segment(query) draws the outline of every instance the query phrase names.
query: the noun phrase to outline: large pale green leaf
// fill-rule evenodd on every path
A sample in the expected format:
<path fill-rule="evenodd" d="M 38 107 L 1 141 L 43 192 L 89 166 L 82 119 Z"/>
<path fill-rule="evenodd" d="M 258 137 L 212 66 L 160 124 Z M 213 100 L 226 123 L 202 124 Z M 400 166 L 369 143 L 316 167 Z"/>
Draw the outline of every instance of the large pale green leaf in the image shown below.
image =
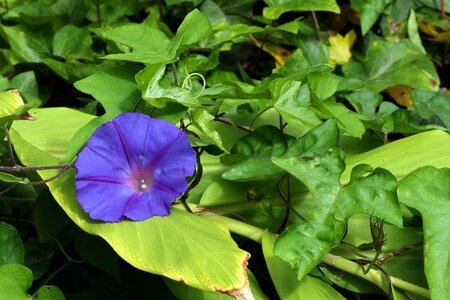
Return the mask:
<path fill-rule="evenodd" d="M 24 247 L 20 238 L 15 228 L 7 223 L 0 222 L 0 266 L 8 264 L 22 264 L 24 259 Z"/>
<path fill-rule="evenodd" d="M 27 290 L 31 285 L 33 281 L 33 276 L 31 270 L 21 265 L 17 264 L 8 264 L 0 266 L 0 299 L 29 300 L 33 298 L 27 294 Z"/>
<path fill-rule="evenodd" d="M 282 14 L 289 11 L 328 11 L 336 13 L 340 13 L 340 9 L 335 0 L 318 0 L 314 1 L 302 0 L 267 0 L 263 1 L 269 6 L 264 8 L 263 13 L 263 17 L 270 19 L 278 19 L 280 16 Z"/>
<path fill-rule="evenodd" d="M 355 214 L 364 213 L 382 218 L 398 226 L 402 224 L 400 206 L 395 195 L 397 181 L 393 175 L 386 170 L 378 168 L 374 169 L 367 165 L 359 165 L 353 168 L 350 181 L 347 185 L 341 186 L 340 177 L 345 168 L 342 151 L 332 147 L 324 154 L 310 153 L 306 155 L 272 158 L 273 162 L 303 182 L 309 189 L 314 198 L 315 207 L 312 216 L 305 222 L 289 228 L 277 240 L 274 250 L 275 255 L 288 262 L 294 267 L 298 269 L 298 278 L 301 279 L 312 270 L 329 251 L 338 245 L 343 236 L 348 218 Z"/>
<path fill-rule="evenodd" d="M 98 235 L 105 239 L 121 257 L 137 268 L 150 272 L 163 275 L 200 289 L 216 292 L 244 294 L 249 287 L 245 274 L 245 268 L 249 254 L 239 249 L 224 225 L 173 208 L 169 217 L 154 217 L 141 222 L 123 221 L 119 223 L 101 223 L 92 221 L 79 205 L 75 197 L 74 171 L 70 171 L 64 176 L 48 184 L 51 193 L 72 220 L 81 228 L 89 233 Z M 18 156 L 25 165 L 57 164 L 61 162 L 60 155 L 67 148 L 71 135 L 91 119 L 81 113 L 68 109 L 39 109 L 35 112 L 41 116 L 32 126 L 20 120 L 13 124 L 11 135 Z M 43 171 L 39 173 L 44 179 L 56 173 L 53 171 Z M 61 132 L 58 128 L 65 128 L 64 136 L 60 136 Z"/>
<path fill-rule="evenodd" d="M 437 169 L 431 166 L 427 166 L 418 169 L 408 175 L 400 181 L 397 193 L 400 201 L 406 205 L 417 210 L 422 214 L 423 224 L 423 229 L 425 240 L 424 252 L 425 260 L 425 271 L 432 299 L 450 299 L 450 258 L 449 254 L 450 236 L 449 218 L 450 210 L 450 168 Z"/>
<path fill-rule="evenodd" d="M 434 166 L 438 168 L 446 167 L 450 169 L 450 135 L 445 132 L 436 130 L 425 132 L 401 139 L 364 153 L 348 157 L 346 161 L 347 167 L 341 178 L 342 182 L 348 182 L 352 168 L 360 163 L 368 164 L 374 167 L 379 167 L 387 169 L 398 178 L 402 178 L 417 168 L 424 166 Z"/>
<path fill-rule="evenodd" d="M 270 275 L 280 298 L 284 300 L 290 300 L 313 299 L 322 300 L 335 299 L 340 300 L 346 299 L 329 285 L 314 277 L 307 275 L 301 280 L 297 280 L 297 275 L 295 271 L 291 266 L 274 255 L 273 250 L 276 238 L 266 230 L 263 234 L 262 241 L 262 245 L 264 256 Z"/>

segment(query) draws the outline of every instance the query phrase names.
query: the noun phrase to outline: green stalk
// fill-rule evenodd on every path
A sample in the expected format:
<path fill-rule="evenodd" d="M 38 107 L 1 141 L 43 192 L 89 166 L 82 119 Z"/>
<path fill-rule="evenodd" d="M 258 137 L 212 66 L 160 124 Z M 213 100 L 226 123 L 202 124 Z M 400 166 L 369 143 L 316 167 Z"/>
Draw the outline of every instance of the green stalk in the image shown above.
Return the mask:
<path fill-rule="evenodd" d="M 354 275 L 362 278 L 376 285 L 382 289 L 387 293 L 389 290 L 388 282 L 384 274 L 380 271 L 372 269 L 365 275 L 360 264 L 354 262 L 339 256 L 336 256 L 328 253 L 322 261 L 322 262 L 333 267 Z M 262 237 L 264 229 L 224 216 L 209 213 L 204 214 L 200 213 L 203 217 L 222 223 L 228 227 L 231 232 L 245 237 L 258 243 L 262 243 Z M 428 298 L 430 298 L 429 290 L 405 281 L 401 279 L 392 276 L 390 277 L 392 285 L 397 288 L 413 294 Z"/>

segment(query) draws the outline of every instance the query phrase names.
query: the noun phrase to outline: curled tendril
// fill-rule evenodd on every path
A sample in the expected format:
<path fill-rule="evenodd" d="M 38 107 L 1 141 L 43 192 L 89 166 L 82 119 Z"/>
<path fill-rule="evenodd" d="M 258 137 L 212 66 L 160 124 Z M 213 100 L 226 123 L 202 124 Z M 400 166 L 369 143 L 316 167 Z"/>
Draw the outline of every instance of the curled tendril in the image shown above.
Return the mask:
<path fill-rule="evenodd" d="M 201 96 L 203 93 L 206 87 L 206 81 L 205 77 L 201 74 L 196 72 L 192 73 L 190 73 L 184 80 L 182 84 L 182 88 L 190 91 L 191 89 L 191 77 L 196 76 L 200 77 L 202 80 L 203 86 L 202 84 L 202 89 L 198 95 L 194 97 L 196 97 L 196 98 Z"/>

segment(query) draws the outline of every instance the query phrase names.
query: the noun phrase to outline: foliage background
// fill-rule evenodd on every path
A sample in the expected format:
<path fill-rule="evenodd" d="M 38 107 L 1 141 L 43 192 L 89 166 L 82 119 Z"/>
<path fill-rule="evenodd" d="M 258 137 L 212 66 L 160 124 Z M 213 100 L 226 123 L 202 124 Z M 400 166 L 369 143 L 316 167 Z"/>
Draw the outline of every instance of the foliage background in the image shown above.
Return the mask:
<path fill-rule="evenodd" d="M 71 163 L 97 126 L 126 111 L 137 111 L 187 127 L 193 146 L 201 150 L 202 177 L 199 184 L 189 191 L 188 203 L 197 215 L 187 214 L 179 202 L 169 218 L 154 218 L 142 223 L 99 224 L 89 219 L 78 206 L 74 194 L 73 171 L 45 185 L 29 184 L 56 175 L 57 171 L 0 172 L 0 299 L 138 299 L 152 297 L 160 299 L 226 299 L 244 284 L 247 255 L 251 254 L 247 274 L 255 299 L 333 299 L 375 296 L 405 299 L 431 296 L 435 299 L 449 299 L 450 269 L 448 265 L 450 194 L 449 188 L 450 106 L 448 63 L 450 2 L 425 0 L 343 1 L 257 0 L 233 1 L 199 1 L 6 0 L 0 3 L 0 124 L 9 128 L 15 153 L 11 157 L 3 131 L 0 152 L 1 166 L 12 166 L 15 160 L 26 166 L 59 165 Z M 382 260 L 365 276 L 356 262 L 371 260 L 376 254 Z M 376 228 L 370 217 L 384 219 L 384 235 L 371 235 Z"/>

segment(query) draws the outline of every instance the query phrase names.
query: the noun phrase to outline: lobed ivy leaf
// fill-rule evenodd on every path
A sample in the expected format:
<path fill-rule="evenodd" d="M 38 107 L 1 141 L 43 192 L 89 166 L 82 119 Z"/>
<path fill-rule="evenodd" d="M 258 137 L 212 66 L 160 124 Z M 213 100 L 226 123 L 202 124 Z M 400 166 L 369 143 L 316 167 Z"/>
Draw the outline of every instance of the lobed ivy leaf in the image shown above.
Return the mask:
<path fill-rule="evenodd" d="M 284 300 L 292 300 L 301 299 L 305 296 L 312 299 L 322 300 L 333 299 L 339 300 L 346 299 L 328 284 L 315 277 L 307 275 L 300 280 L 297 279 L 296 272 L 291 266 L 274 255 L 273 250 L 276 239 L 276 237 L 265 230 L 262 237 L 262 249 L 268 270 L 277 291 L 279 297 Z"/>
<path fill-rule="evenodd" d="M 127 47 L 123 49 L 126 53 L 109 54 L 104 57 L 108 59 L 123 60 L 138 62 L 149 64 L 166 64 L 177 60 L 179 55 L 208 36 L 211 31 L 211 27 L 206 16 L 196 9 L 187 15 L 181 25 L 180 25 L 174 38 L 170 40 L 163 31 L 153 28 L 148 23 L 134 24 L 128 24 L 108 30 L 94 30 L 97 34 L 106 39 Z"/>
<path fill-rule="evenodd" d="M 300 122 L 311 128 L 323 123 L 311 107 L 310 96 L 310 91 L 307 84 L 301 85 L 301 82 L 286 78 L 276 78 L 269 84 L 269 88 L 272 93 L 273 100 L 275 108 L 290 125 Z"/>
<path fill-rule="evenodd" d="M 414 44 L 407 40 L 403 40 L 399 42 L 380 40 L 376 38 L 372 38 L 363 63 L 352 61 L 342 66 L 342 70 L 346 79 L 340 83 L 339 90 L 370 90 L 378 92 L 383 90 L 388 87 L 402 85 L 418 89 L 431 90 L 437 90 L 439 85 L 439 78 L 430 59 L 425 56 Z"/>
<path fill-rule="evenodd" d="M 364 1 L 360 0 L 352 0 L 351 2 L 352 8 L 359 12 L 361 15 L 361 30 L 363 35 L 365 35 L 375 23 L 382 13 L 387 5 L 389 5 L 393 0 L 381 0 L 383 1 L 375 0 Z"/>
<path fill-rule="evenodd" d="M 92 58 L 93 54 L 91 47 L 93 42 L 92 38 L 89 31 L 85 28 L 79 28 L 74 25 L 70 24 L 64 26 L 58 30 L 55 34 L 53 38 L 53 53 L 54 55 L 66 58 L 81 58 L 88 59 Z"/>
<path fill-rule="evenodd" d="M 450 213 L 450 169 L 446 168 L 438 169 L 431 166 L 425 166 L 414 171 L 400 181 L 397 192 L 400 201 L 404 204 L 417 210 L 421 213 L 423 222 L 423 230 L 425 242 L 424 248 L 425 272 L 430 289 L 431 299 L 449 299 L 450 295 L 450 257 L 448 252 L 450 243 L 450 230 L 448 217 Z"/>
<path fill-rule="evenodd" d="M 269 125 L 258 128 L 255 132 L 244 137 L 237 142 L 230 151 L 231 155 L 231 159 L 235 158 L 238 162 L 231 169 L 222 174 L 222 178 L 229 180 L 246 181 L 271 179 L 284 173 L 283 169 L 273 163 L 273 158 L 282 157 L 294 156 L 307 153 L 324 153 L 328 149 L 337 145 L 339 131 L 334 120 L 329 120 L 311 130 L 298 139 L 282 133 L 279 129 Z"/>
<path fill-rule="evenodd" d="M 331 148 L 325 154 L 310 153 L 292 157 L 284 157 L 272 158 L 273 162 L 303 182 L 308 188 L 314 198 L 315 204 L 314 212 L 305 222 L 289 228 L 277 239 L 274 249 L 274 254 L 298 269 L 297 276 L 300 280 L 313 269 L 330 250 L 338 245 L 344 234 L 347 220 L 354 214 L 363 213 L 376 216 L 398 226 L 402 226 L 402 217 L 399 204 L 395 194 L 397 186 L 397 180 L 389 171 L 379 168 L 373 169 L 368 165 L 359 165 L 353 168 L 349 183 L 341 186 L 340 177 L 345 168 L 343 153 L 335 148 Z"/>
<path fill-rule="evenodd" d="M 191 94 L 190 90 L 179 87 L 171 87 L 165 88 L 161 87 L 159 83 L 165 73 L 166 68 L 165 64 L 154 64 L 148 66 L 139 72 L 135 77 L 142 94 L 142 98 L 147 101 L 152 105 L 159 108 L 162 108 L 166 106 L 166 101 L 176 102 L 187 107 L 198 106 L 199 104 L 198 100 Z"/>
<path fill-rule="evenodd" d="M 215 129 L 211 127 L 211 124 L 214 123 L 214 117 L 210 113 L 203 109 L 199 108 L 200 109 L 196 109 L 192 116 L 192 124 L 199 130 L 209 138 L 213 144 L 214 144 L 224 151 L 226 151 L 222 142 L 222 139 L 219 133 Z"/>

